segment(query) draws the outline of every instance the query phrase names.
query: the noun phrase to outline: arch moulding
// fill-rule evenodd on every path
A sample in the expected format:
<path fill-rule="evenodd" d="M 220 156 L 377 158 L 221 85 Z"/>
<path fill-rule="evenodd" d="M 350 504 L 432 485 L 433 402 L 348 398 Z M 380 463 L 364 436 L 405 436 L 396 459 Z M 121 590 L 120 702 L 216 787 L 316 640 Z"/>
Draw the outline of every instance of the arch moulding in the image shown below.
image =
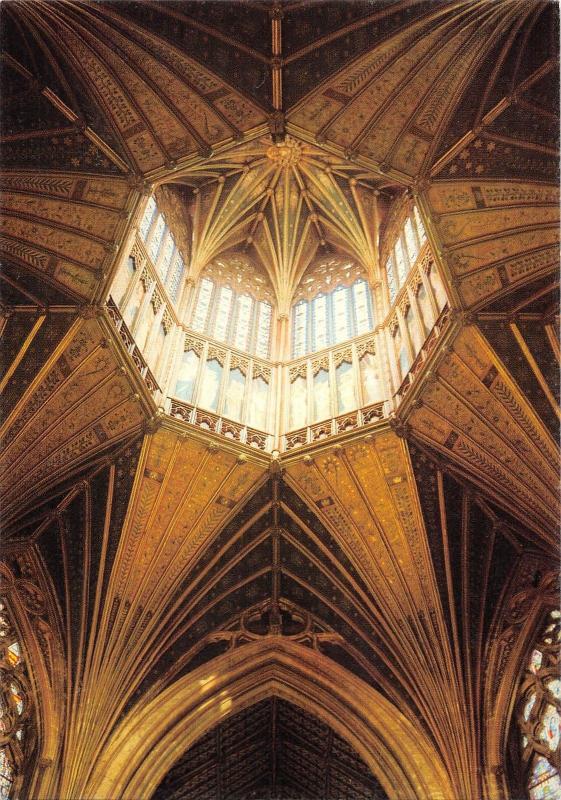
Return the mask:
<path fill-rule="evenodd" d="M 376 776 L 390 797 L 401 800 L 453 800 L 455 793 L 439 754 L 423 731 L 415 726 L 376 690 L 320 653 L 279 636 L 271 636 L 220 656 L 181 678 L 157 696 L 140 702 L 122 722 L 97 760 L 83 789 L 82 798 L 135 800 L 150 797 L 176 760 L 201 737 L 227 717 L 271 696 L 278 696 L 314 714 L 349 742 Z"/>

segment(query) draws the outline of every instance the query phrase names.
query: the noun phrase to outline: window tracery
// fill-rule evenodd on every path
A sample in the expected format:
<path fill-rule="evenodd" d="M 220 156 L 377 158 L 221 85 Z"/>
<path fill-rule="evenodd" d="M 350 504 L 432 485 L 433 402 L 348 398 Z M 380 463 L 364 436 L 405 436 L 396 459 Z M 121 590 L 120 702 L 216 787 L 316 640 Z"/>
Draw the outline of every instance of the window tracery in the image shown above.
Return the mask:
<path fill-rule="evenodd" d="M 231 342 L 236 349 L 256 355 L 262 358 L 268 358 L 270 353 L 273 310 L 270 294 L 264 289 L 264 281 L 251 289 L 246 276 L 249 265 L 234 257 L 230 271 L 224 261 L 216 262 L 206 269 L 199 283 L 192 312 L 190 326 L 193 330 L 222 342 Z"/>
<path fill-rule="evenodd" d="M 9 616 L 5 601 L 0 598 L 0 800 L 7 800 L 15 797 L 19 778 L 23 777 L 23 765 L 30 745 L 29 738 L 28 723 L 31 709 L 30 690 L 21 646 Z"/>
<path fill-rule="evenodd" d="M 518 718 L 522 761 L 529 800 L 561 800 L 561 754 L 560 749 L 561 727 L 561 681 L 559 673 L 559 651 L 561 640 L 561 611 L 555 610 L 548 614 L 539 638 L 529 657 L 521 685 Z"/>
<path fill-rule="evenodd" d="M 370 289 L 364 277 L 358 277 L 351 285 L 339 284 L 327 292 L 322 291 L 310 300 L 303 298 L 298 300 L 293 307 L 292 316 L 292 357 L 296 358 L 311 352 L 316 352 L 332 345 L 337 344 L 372 330 L 374 326 L 374 319 L 372 299 Z"/>

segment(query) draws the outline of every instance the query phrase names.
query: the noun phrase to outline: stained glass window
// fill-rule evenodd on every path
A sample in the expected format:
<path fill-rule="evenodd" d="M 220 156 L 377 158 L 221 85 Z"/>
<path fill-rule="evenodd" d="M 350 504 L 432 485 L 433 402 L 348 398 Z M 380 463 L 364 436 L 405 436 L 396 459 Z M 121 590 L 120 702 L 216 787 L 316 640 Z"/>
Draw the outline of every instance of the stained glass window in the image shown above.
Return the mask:
<path fill-rule="evenodd" d="M 328 327 L 328 318 L 327 297 L 324 295 L 319 295 L 312 301 L 312 326 L 313 350 L 319 350 L 328 346 L 329 342 Z"/>
<path fill-rule="evenodd" d="M 141 223 L 139 229 L 140 234 L 141 238 L 145 241 L 147 237 L 154 215 L 156 211 L 156 204 L 155 200 L 153 196 L 151 196 L 148 201 Z"/>
<path fill-rule="evenodd" d="M 201 395 L 199 401 L 200 406 L 210 411 L 217 411 L 223 367 L 217 359 L 207 361 L 201 389 Z"/>
<path fill-rule="evenodd" d="M 255 428 L 264 431 L 267 426 L 267 410 L 269 386 L 262 376 L 253 377 L 251 391 L 250 420 L 250 425 Z"/>
<path fill-rule="evenodd" d="M 294 305 L 293 316 L 293 357 L 298 357 L 304 355 L 308 350 L 308 338 L 307 334 L 308 312 L 308 303 L 303 300 Z"/>
<path fill-rule="evenodd" d="M 530 653 L 522 683 L 522 691 L 519 721 L 523 765 L 527 773 L 526 784 L 530 800 L 561 800 L 561 780 L 558 770 L 561 733 L 561 681 L 558 676 L 559 672 L 559 650 L 561 639 L 560 612 L 556 610 L 549 613 L 537 644 Z"/>
<path fill-rule="evenodd" d="M 229 381 L 225 401 L 224 415 L 230 419 L 237 421 L 241 421 L 242 412 L 245 387 L 245 376 L 239 368 L 235 368 L 230 370 Z"/>
<path fill-rule="evenodd" d="M 248 341 L 250 333 L 253 302 L 252 298 L 247 295 L 238 295 L 236 302 L 236 316 L 233 343 L 236 348 L 242 350 L 246 350 L 248 346 Z"/>
<path fill-rule="evenodd" d="M 395 246 L 394 252 L 395 254 L 395 262 L 397 266 L 397 273 L 400 286 L 402 285 L 406 278 L 409 270 L 409 265 L 406 251 L 405 251 L 402 239 L 400 237 Z"/>
<path fill-rule="evenodd" d="M 192 402 L 194 387 L 199 367 L 200 359 L 196 352 L 191 349 L 183 353 L 182 361 L 180 366 L 175 388 L 175 396 L 187 402 Z"/>
<path fill-rule="evenodd" d="M 163 248 L 162 258 L 159 264 L 159 273 L 163 281 L 165 282 L 172 259 L 175 247 L 175 243 L 173 237 L 169 231 L 168 232 Z"/>
<path fill-rule="evenodd" d="M 294 305 L 292 321 L 293 328 L 292 341 L 292 357 L 298 357 L 308 352 L 314 352 L 364 333 L 372 329 L 374 323 L 370 290 L 366 281 L 360 278 L 351 286 L 338 286 L 330 294 L 320 293 L 312 301 L 301 300 Z"/>
<path fill-rule="evenodd" d="M 351 362 L 343 361 L 336 369 L 337 401 L 338 409 L 338 413 L 343 414 L 357 407 L 356 399 L 354 371 Z"/>
<path fill-rule="evenodd" d="M 397 283 L 395 271 L 395 263 L 393 253 L 389 255 L 389 256 L 386 262 L 386 272 L 390 299 L 390 303 L 393 303 L 397 294 Z"/>
<path fill-rule="evenodd" d="M 162 214 L 160 214 L 157 219 L 150 243 L 149 248 L 149 254 L 151 259 L 155 264 L 166 227 L 164 218 Z"/>
<path fill-rule="evenodd" d="M 302 376 L 297 376 L 290 386 L 290 415 L 289 428 L 296 429 L 305 426 L 307 421 L 307 406 L 308 400 L 307 383 L 306 378 Z"/>
<path fill-rule="evenodd" d="M 258 357 L 269 358 L 272 320 L 272 305 L 262 300 L 258 302 L 247 292 L 239 294 L 228 285 L 217 286 L 210 278 L 203 277 L 200 282 L 191 320 L 191 326 L 194 330 L 203 332 L 216 339 L 230 342 L 234 348 L 247 352 L 254 352 Z"/>
<path fill-rule="evenodd" d="M 199 331 L 204 331 L 207 323 L 214 286 L 213 282 L 206 278 L 203 278 L 200 283 L 198 295 L 192 320 L 192 329 Z"/>
<path fill-rule="evenodd" d="M 429 274 L 429 279 L 439 311 L 441 311 L 446 303 L 447 299 L 446 292 L 439 274 L 433 264 Z"/>
<path fill-rule="evenodd" d="M 270 304 L 265 302 L 259 302 L 259 312 L 256 347 L 255 351 L 258 356 L 265 358 L 269 356 L 269 349 L 272 313 L 272 308 Z"/>
<path fill-rule="evenodd" d="M 176 250 L 173 266 L 169 272 L 167 283 L 168 294 L 175 303 L 178 298 L 182 280 L 185 270 L 185 265 L 180 254 Z"/>
<path fill-rule="evenodd" d="M 326 369 L 320 369 L 314 377 L 313 384 L 313 388 L 314 422 L 318 422 L 332 417 L 331 411 L 329 373 Z"/>
<path fill-rule="evenodd" d="M 359 280 L 352 285 L 353 302 L 356 330 L 356 335 L 360 335 L 369 331 L 372 327 L 373 319 L 370 294 L 367 285 L 365 281 Z"/>
<path fill-rule="evenodd" d="M 4 601 L 0 601 L 0 734 L 2 741 L 0 748 L 0 800 L 7 800 L 14 797 L 14 787 L 18 775 L 24 765 L 24 760 L 30 745 L 26 717 L 29 687 L 22 651 Z"/>
<path fill-rule="evenodd" d="M 404 228 L 405 238 L 409 259 L 410 263 L 413 264 L 417 258 L 419 250 L 416 237 L 411 219 L 407 218 Z"/>
<path fill-rule="evenodd" d="M 418 210 L 416 206 L 414 208 L 414 217 L 416 225 L 417 231 L 421 245 L 426 241 L 426 232 Z"/>
<path fill-rule="evenodd" d="M 224 286 L 220 289 L 217 309 L 214 327 L 214 337 L 221 341 L 225 340 L 228 332 L 232 303 L 233 293 L 231 288 Z"/>

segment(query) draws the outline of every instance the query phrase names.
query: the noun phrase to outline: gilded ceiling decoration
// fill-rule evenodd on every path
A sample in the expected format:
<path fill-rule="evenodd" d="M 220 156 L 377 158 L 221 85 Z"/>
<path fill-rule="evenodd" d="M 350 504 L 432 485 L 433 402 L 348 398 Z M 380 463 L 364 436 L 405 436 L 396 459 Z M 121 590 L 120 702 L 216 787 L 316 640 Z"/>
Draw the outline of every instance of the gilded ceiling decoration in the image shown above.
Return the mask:
<path fill-rule="evenodd" d="M 193 242 L 191 273 L 194 278 L 214 257 L 238 245 L 250 252 L 268 273 L 274 288 L 281 313 L 287 313 L 294 293 L 306 269 L 317 254 L 322 252 L 326 243 L 365 266 L 372 281 L 378 279 L 377 235 L 378 229 L 377 195 L 386 182 L 383 178 L 330 155 L 315 146 L 287 137 L 283 143 L 275 144 L 268 138 L 245 144 L 188 171 L 182 181 L 198 181 L 193 202 Z"/>
<path fill-rule="evenodd" d="M 493 492 L 504 494 L 502 500 L 507 506 L 515 499 L 517 510 L 535 531 L 553 546 L 556 542 L 559 511 L 556 491 L 558 447 L 498 358 L 474 325 L 463 329 L 439 365 L 437 373 L 425 391 L 419 408 L 413 409 L 408 421 L 415 433 L 457 461 Z"/>
<path fill-rule="evenodd" d="M 14 2 L 2 7 L 5 109 L 2 115 L 2 337 L 0 477 L 6 533 L 2 573 L 13 622 L 25 647 L 38 734 L 25 789 L 35 796 L 93 798 L 116 787 L 132 800 L 167 776 L 178 799 L 206 772 L 241 798 L 304 784 L 342 797 L 343 785 L 374 797 L 376 779 L 390 798 L 501 798 L 512 796 L 505 761 L 509 726 L 528 642 L 545 606 L 557 602 L 559 380 L 558 291 L 557 17 L 552 3 L 497 0 L 369 3 L 43 2 Z M 380 256 L 406 205 L 417 204 L 448 300 L 447 316 L 416 357 L 407 391 L 398 386 L 366 429 L 354 427 L 273 455 L 166 415 L 165 398 L 121 319 L 104 308 L 118 268 L 128 256 L 147 195 L 153 192 L 178 240 L 190 281 L 231 268 L 246 290 L 255 271 L 261 294 L 285 317 L 307 281 L 324 281 L 325 265 L 352 263 L 379 293 L 384 279 Z M 405 290 L 386 328 L 376 328 L 376 354 L 414 300 Z M 253 731 L 245 752 L 223 758 L 225 741 Z M 269 761 L 254 773 L 254 742 L 267 738 Z M 178 353 L 186 339 L 178 327 Z"/>

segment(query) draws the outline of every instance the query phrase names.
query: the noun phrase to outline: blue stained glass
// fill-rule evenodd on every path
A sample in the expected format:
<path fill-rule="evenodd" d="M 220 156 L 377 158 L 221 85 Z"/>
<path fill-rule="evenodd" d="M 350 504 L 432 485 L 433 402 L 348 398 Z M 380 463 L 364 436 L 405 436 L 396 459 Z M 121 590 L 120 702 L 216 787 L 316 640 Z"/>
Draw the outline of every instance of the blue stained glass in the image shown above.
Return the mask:
<path fill-rule="evenodd" d="M 561 679 L 554 679 L 547 682 L 546 685 L 548 689 L 551 693 L 557 700 L 561 700 Z"/>

